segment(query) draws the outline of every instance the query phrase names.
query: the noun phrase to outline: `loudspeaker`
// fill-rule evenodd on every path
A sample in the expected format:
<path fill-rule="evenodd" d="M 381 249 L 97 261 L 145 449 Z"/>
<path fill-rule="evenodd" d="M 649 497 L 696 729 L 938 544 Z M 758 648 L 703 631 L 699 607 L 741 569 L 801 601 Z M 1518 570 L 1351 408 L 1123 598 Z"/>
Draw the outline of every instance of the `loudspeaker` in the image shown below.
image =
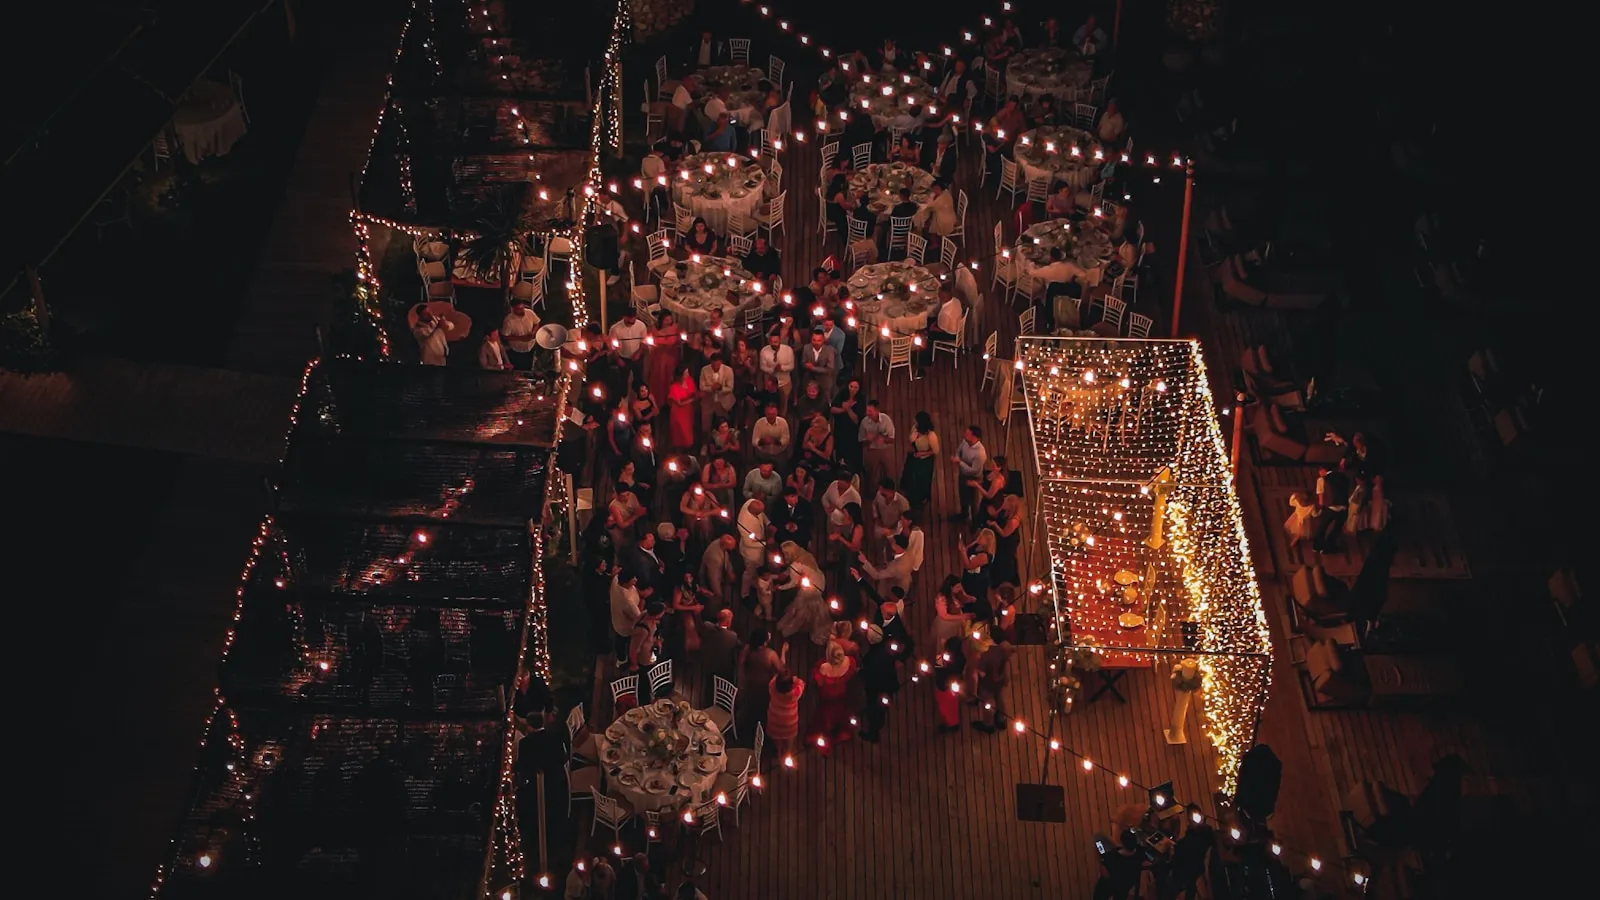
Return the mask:
<path fill-rule="evenodd" d="M 619 257 L 619 233 L 613 225 L 598 225 L 588 229 L 585 234 L 585 250 L 586 262 L 595 268 L 609 270 L 616 267 Z"/>
<path fill-rule="evenodd" d="M 1274 813 L 1281 783 L 1282 767 L 1281 761 L 1266 744 L 1258 744 L 1245 753 L 1241 761 L 1234 801 L 1236 808 L 1245 813 L 1252 822 L 1263 823 Z"/>

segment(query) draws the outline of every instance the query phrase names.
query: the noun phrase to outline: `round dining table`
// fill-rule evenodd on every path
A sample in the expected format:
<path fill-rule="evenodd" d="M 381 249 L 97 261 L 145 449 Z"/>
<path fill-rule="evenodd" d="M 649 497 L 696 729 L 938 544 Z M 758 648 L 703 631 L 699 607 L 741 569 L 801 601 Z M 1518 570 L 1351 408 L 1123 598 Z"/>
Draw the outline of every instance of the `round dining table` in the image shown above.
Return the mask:
<path fill-rule="evenodd" d="M 1066 182 L 1076 191 L 1085 190 L 1101 179 L 1101 169 L 1107 166 L 1110 154 L 1090 132 L 1069 126 L 1042 126 L 1020 134 L 1014 147 L 1013 156 L 1026 180 L 1045 179 L 1048 183 Z"/>
<path fill-rule="evenodd" d="M 702 108 L 714 90 L 723 89 L 727 91 L 725 105 L 731 119 L 750 131 L 765 127 L 764 117 L 761 111 L 766 95 L 758 86 L 768 77 L 764 70 L 743 64 L 710 66 L 693 72 L 691 95 L 697 106 Z"/>
<path fill-rule="evenodd" d="M 686 332 L 700 332 L 706 328 L 712 309 L 721 309 L 725 323 L 731 326 L 738 324 L 738 316 L 745 309 L 768 307 L 771 303 L 771 285 L 760 281 L 734 258 L 693 254 L 687 259 L 678 261 L 662 270 L 660 281 L 660 301 L 663 309 L 673 314 L 680 329 Z M 728 301 L 730 292 L 738 297 L 738 303 Z"/>
<path fill-rule="evenodd" d="M 209 81 L 195 83 L 176 109 L 172 121 L 173 128 L 185 156 L 191 163 L 197 163 L 206 158 L 226 155 L 247 130 L 243 111 L 236 96 L 227 85 Z"/>
<path fill-rule="evenodd" d="M 596 748 L 608 791 L 627 801 L 635 812 L 682 808 L 707 801 L 727 763 L 725 740 L 718 726 L 705 711 L 692 709 L 687 702 L 665 699 L 631 709 L 596 736 Z"/>
<path fill-rule="evenodd" d="M 1055 280 L 1079 280 L 1087 286 L 1099 285 L 1103 279 L 1105 268 L 1113 255 L 1108 228 L 1102 219 L 1086 218 L 1075 222 L 1064 219 L 1054 219 L 1037 223 L 1025 230 L 1018 240 L 1016 264 L 1019 274 L 1034 277 L 1041 269 L 1052 264 L 1052 251 L 1061 250 L 1062 262 L 1069 263 L 1070 277 Z"/>
<path fill-rule="evenodd" d="M 848 108 L 853 115 L 869 114 L 876 130 L 890 129 L 891 121 L 914 106 L 923 111 L 935 103 L 935 89 L 922 77 L 906 72 L 897 72 L 890 67 L 879 73 L 865 73 L 850 86 Z"/>
<path fill-rule="evenodd" d="M 679 162 L 670 179 L 675 202 L 692 211 L 695 216 L 705 219 L 709 228 L 720 235 L 727 235 L 730 217 L 734 214 L 742 214 L 751 223 L 764 200 L 766 173 L 756 161 L 736 153 L 726 152 L 705 152 L 688 156 Z"/>
<path fill-rule="evenodd" d="M 1092 74 L 1092 66 L 1088 61 L 1076 58 L 1061 48 L 1042 47 L 1019 51 L 1007 60 L 1005 74 L 1007 96 L 1031 98 L 1050 95 L 1060 103 L 1079 101 L 1081 90 L 1089 85 Z"/>
<path fill-rule="evenodd" d="M 857 318 L 868 326 L 889 329 L 893 335 L 912 335 L 927 330 L 929 315 L 937 310 L 940 278 L 924 266 L 905 261 L 893 261 L 862 266 L 852 273 L 847 282 Z"/>

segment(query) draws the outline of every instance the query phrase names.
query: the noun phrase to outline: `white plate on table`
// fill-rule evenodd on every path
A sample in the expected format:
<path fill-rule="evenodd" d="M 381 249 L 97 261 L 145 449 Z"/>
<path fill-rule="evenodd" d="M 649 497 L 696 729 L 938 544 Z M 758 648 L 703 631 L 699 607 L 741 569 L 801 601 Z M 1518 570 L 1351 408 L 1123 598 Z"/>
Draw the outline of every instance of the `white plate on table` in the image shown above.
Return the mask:
<path fill-rule="evenodd" d="M 630 766 L 622 769 L 617 776 L 617 780 L 620 785 L 629 788 L 638 788 L 643 779 L 643 775 L 641 771 L 635 767 Z"/>

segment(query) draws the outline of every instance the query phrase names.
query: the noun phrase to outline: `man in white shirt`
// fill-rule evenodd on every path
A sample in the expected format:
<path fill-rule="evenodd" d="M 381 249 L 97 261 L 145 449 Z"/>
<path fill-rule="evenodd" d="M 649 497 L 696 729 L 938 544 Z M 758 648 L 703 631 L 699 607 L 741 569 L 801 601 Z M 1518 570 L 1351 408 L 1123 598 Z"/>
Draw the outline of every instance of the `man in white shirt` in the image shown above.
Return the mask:
<path fill-rule="evenodd" d="M 610 587 L 610 606 L 615 654 L 619 664 L 626 661 L 632 633 L 643 613 L 643 606 L 636 584 L 636 576 L 630 571 L 620 568 Z"/>
<path fill-rule="evenodd" d="M 905 551 L 906 556 L 910 559 L 911 568 L 913 572 L 919 571 L 924 561 L 925 547 L 925 534 L 920 527 L 915 524 L 908 513 L 902 513 L 897 534 L 906 538 L 907 544 Z"/>
<path fill-rule="evenodd" d="M 533 352 L 535 348 L 535 333 L 540 324 L 540 319 L 529 307 L 528 302 L 521 298 L 514 298 L 510 310 L 504 318 L 500 330 L 507 348 L 507 355 L 515 368 L 524 371 L 531 370 Z"/>
<path fill-rule="evenodd" d="M 635 385 L 641 383 L 643 375 L 643 365 L 647 350 L 645 340 L 649 333 L 649 328 L 638 318 L 630 307 L 624 314 L 622 318 L 611 326 L 609 333 L 610 340 L 619 360 L 631 371 Z"/>
<path fill-rule="evenodd" d="M 908 552 L 908 538 L 903 535 L 897 535 L 889 542 L 891 559 L 882 567 L 875 566 L 864 554 L 858 556 L 863 570 L 867 576 L 875 580 L 879 595 L 886 598 L 890 596 L 892 588 L 898 587 L 905 592 L 909 592 L 912 579 L 913 568 L 912 559 Z"/>
<path fill-rule="evenodd" d="M 963 328 L 964 305 L 955 294 L 953 288 L 947 281 L 939 286 L 941 302 L 929 335 L 930 340 L 953 341 Z"/>
<path fill-rule="evenodd" d="M 751 440 L 757 459 L 764 463 L 778 464 L 787 460 L 792 441 L 788 420 L 779 415 L 777 405 L 769 402 L 765 408 L 763 417 L 757 420 L 752 427 Z"/>
<path fill-rule="evenodd" d="M 716 122 L 728 113 L 723 89 L 718 88 L 705 103 L 704 113 L 708 121 Z"/>
<path fill-rule="evenodd" d="M 435 317 L 424 305 L 419 307 L 417 323 L 413 328 L 413 334 L 418 343 L 421 361 L 424 365 L 445 366 L 448 355 L 448 335 L 454 328 L 453 323 L 443 317 Z"/>
<path fill-rule="evenodd" d="M 738 513 L 737 521 L 740 557 L 743 563 L 739 598 L 749 597 L 755 580 L 764 564 L 769 527 L 764 504 L 758 497 L 746 501 Z"/>
<path fill-rule="evenodd" d="M 699 377 L 699 385 L 701 393 L 702 419 L 702 432 L 706 434 L 710 433 L 714 417 L 721 416 L 725 418 L 730 416 L 735 404 L 734 383 L 734 374 L 731 367 L 724 365 L 721 356 L 712 356 L 707 364 L 701 370 Z"/>
<path fill-rule="evenodd" d="M 775 328 L 768 333 L 767 346 L 763 347 L 759 356 L 759 367 L 762 372 L 775 378 L 779 388 L 779 412 L 787 410 L 792 390 L 792 374 L 795 367 L 795 361 L 793 349 L 782 342 L 780 331 Z"/>
<path fill-rule="evenodd" d="M 496 330 L 490 330 L 485 336 L 480 349 L 480 365 L 483 369 L 492 371 L 507 370 L 512 367 L 506 355 L 504 346 L 500 339 L 500 333 Z"/>
<path fill-rule="evenodd" d="M 693 104 L 692 90 L 695 84 L 694 76 L 687 75 L 677 83 L 672 92 L 670 102 L 656 105 L 665 118 L 665 123 L 669 133 L 683 132 L 689 109 Z"/>
<path fill-rule="evenodd" d="M 863 453 L 863 476 L 871 482 L 876 482 L 889 476 L 893 464 L 892 447 L 896 432 L 892 419 L 881 411 L 875 400 L 867 400 L 866 411 L 859 425 L 858 437 Z"/>
<path fill-rule="evenodd" d="M 943 182 L 937 181 L 931 186 L 929 202 L 913 216 L 913 224 L 936 236 L 943 237 L 955 230 L 957 222 L 952 196 L 945 187 Z"/>
<path fill-rule="evenodd" d="M 981 441 L 980 429 L 976 426 L 967 426 L 950 459 L 957 465 L 958 472 L 961 512 L 951 517 L 951 521 L 970 520 L 975 513 L 978 485 L 982 482 L 984 466 L 987 460 L 987 452 Z"/>

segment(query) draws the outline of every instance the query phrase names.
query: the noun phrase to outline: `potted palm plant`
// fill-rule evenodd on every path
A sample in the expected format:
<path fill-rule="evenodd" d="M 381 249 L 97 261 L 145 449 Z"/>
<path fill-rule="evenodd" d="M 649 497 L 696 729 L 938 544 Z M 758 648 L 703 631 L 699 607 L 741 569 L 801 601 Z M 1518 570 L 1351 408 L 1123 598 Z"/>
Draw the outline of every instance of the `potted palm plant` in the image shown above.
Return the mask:
<path fill-rule="evenodd" d="M 503 292 L 509 293 L 521 252 L 526 252 L 531 223 L 526 210 L 525 200 L 527 184 L 519 182 L 504 185 L 487 194 L 474 209 L 464 230 L 470 231 L 473 236 L 463 242 L 460 252 L 462 258 L 472 270 L 487 275 L 498 275 Z"/>

